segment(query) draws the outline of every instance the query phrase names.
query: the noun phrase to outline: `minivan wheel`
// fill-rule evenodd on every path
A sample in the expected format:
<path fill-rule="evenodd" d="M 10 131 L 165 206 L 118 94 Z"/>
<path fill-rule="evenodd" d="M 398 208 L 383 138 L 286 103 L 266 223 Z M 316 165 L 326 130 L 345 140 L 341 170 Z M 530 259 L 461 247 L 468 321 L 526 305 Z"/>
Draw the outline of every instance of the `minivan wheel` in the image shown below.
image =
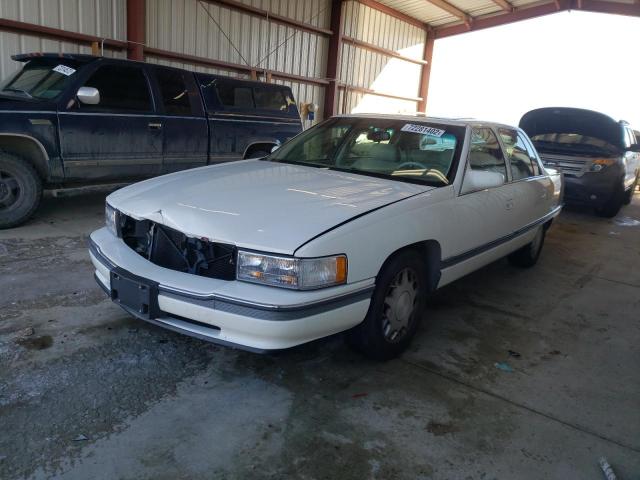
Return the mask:
<path fill-rule="evenodd" d="M 10 228 L 22 224 L 31 217 L 39 205 L 42 194 L 42 182 L 32 165 L 16 156 L 5 152 L 0 152 L 0 229 Z"/>
<path fill-rule="evenodd" d="M 529 268 L 535 265 L 539 258 L 544 242 L 546 230 L 543 224 L 539 227 L 535 237 L 531 242 L 508 256 L 508 260 L 512 265 L 523 268 Z"/>
<path fill-rule="evenodd" d="M 378 276 L 374 292 L 368 312 L 363 322 L 347 333 L 347 341 L 349 345 L 369 358 L 380 360 L 388 360 L 394 358 L 408 347 L 416 331 L 424 309 L 426 294 L 426 283 L 422 258 L 414 252 L 408 251 L 400 253 L 387 262 Z"/>
<path fill-rule="evenodd" d="M 596 208 L 596 212 L 601 216 L 607 218 L 611 218 L 616 216 L 620 210 L 623 205 L 625 198 L 625 193 L 623 184 L 620 184 L 615 191 L 609 200 L 600 207 Z"/>
<path fill-rule="evenodd" d="M 640 174 L 637 174 L 634 182 L 630 189 L 626 192 L 624 198 L 624 202 L 623 200 L 624 205 L 629 205 L 632 201 L 637 186 L 638 186 L 640 179 Z"/>

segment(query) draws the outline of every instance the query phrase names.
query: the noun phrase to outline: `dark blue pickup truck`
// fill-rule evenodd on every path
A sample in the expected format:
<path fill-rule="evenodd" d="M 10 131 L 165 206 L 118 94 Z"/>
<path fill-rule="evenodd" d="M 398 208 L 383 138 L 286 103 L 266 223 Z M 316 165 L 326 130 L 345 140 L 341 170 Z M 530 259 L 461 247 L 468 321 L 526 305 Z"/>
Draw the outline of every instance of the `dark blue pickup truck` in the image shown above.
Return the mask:
<path fill-rule="evenodd" d="M 301 120 L 290 89 L 282 85 L 240 80 L 223 76 L 199 73 L 157 65 L 110 58 L 71 54 L 24 54 L 11 57 L 25 64 L 23 68 L 0 85 L 0 228 L 8 228 L 26 221 L 36 210 L 44 188 L 57 188 L 134 180 L 219 162 L 264 156 L 277 146 L 302 131 Z"/>

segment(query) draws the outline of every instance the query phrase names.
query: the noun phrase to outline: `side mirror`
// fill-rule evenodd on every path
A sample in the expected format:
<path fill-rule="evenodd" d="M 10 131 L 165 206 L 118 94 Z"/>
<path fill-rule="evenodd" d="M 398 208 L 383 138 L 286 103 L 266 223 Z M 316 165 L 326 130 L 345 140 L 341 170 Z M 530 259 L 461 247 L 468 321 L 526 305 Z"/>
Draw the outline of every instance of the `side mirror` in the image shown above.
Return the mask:
<path fill-rule="evenodd" d="M 271 150 L 270 152 L 273 153 L 281 146 L 279 145 L 274 145 Z"/>
<path fill-rule="evenodd" d="M 98 89 L 91 87 L 84 86 L 79 89 L 77 93 L 77 97 L 80 102 L 84 104 L 91 105 L 95 105 L 99 104 L 100 100 L 100 94 Z"/>
<path fill-rule="evenodd" d="M 487 171 L 475 170 L 467 170 L 464 179 L 461 194 L 497 187 L 503 185 L 505 181 L 504 175 L 500 173 Z"/>
<path fill-rule="evenodd" d="M 640 144 L 632 144 L 627 150 L 634 152 L 639 152 L 640 154 Z"/>

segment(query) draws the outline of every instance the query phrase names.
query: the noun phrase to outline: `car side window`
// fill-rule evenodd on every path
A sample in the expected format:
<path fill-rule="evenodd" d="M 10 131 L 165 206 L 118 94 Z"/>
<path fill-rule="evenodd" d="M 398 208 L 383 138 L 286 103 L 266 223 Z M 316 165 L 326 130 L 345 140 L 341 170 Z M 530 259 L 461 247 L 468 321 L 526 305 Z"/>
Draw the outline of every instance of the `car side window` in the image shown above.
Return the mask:
<path fill-rule="evenodd" d="M 94 110 L 137 112 L 148 112 L 152 110 L 152 103 L 148 83 L 143 71 L 140 67 L 112 65 L 105 65 L 98 68 L 85 83 L 84 86 L 96 88 L 100 94 L 100 102 L 96 105 L 84 106 L 80 108 Z"/>
<path fill-rule="evenodd" d="M 251 88 L 239 85 L 235 85 L 229 82 L 219 81 L 216 84 L 216 89 L 220 100 L 223 105 L 229 107 L 253 109 L 254 105 L 253 93 Z"/>
<path fill-rule="evenodd" d="M 471 137 L 471 145 L 469 150 L 468 163 L 468 168 L 473 170 L 493 172 L 502 174 L 505 181 L 507 177 L 506 168 L 506 164 L 497 138 L 491 129 L 486 127 L 480 128 L 472 128 Z"/>
<path fill-rule="evenodd" d="M 506 154 L 510 163 L 512 180 L 515 181 L 535 176 L 538 174 L 537 169 L 537 161 L 534 154 L 533 156 L 528 150 L 527 145 L 522 136 L 516 130 L 500 128 L 499 133 L 506 151 Z"/>
<path fill-rule="evenodd" d="M 186 72 L 170 69 L 160 68 L 156 70 L 156 76 L 162 98 L 165 113 L 169 115 L 175 115 L 190 116 L 195 114 L 192 108 L 189 92 L 185 78 Z"/>
<path fill-rule="evenodd" d="M 287 111 L 290 104 L 284 91 L 279 89 L 267 88 L 254 88 L 254 96 L 256 108 L 261 109 L 270 110 Z"/>

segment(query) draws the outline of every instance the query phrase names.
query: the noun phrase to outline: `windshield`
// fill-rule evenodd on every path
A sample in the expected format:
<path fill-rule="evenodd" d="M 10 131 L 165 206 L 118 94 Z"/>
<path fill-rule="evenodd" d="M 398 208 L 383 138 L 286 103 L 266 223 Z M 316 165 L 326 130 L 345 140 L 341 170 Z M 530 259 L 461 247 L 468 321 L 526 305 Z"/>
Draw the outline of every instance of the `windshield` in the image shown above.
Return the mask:
<path fill-rule="evenodd" d="M 335 118 L 318 125 L 295 138 L 269 156 L 268 160 L 285 162 L 388 178 L 415 183 L 423 183 L 440 186 L 450 184 L 464 135 L 464 128 L 412 120 L 345 118 Z"/>
<path fill-rule="evenodd" d="M 60 61 L 53 62 L 30 61 L 18 72 L 4 81 L 0 85 L 0 92 L 4 95 L 8 95 L 30 99 L 49 100 L 57 98 L 64 90 L 76 71 L 77 66 L 75 62 L 70 61 L 66 59 Z"/>
<path fill-rule="evenodd" d="M 576 133 L 547 133 L 535 135 L 530 138 L 536 147 L 542 150 L 546 150 L 551 149 L 570 152 L 602 154 L 603 153 L 617 153 L 617 147 L 602 139 Z"/>

